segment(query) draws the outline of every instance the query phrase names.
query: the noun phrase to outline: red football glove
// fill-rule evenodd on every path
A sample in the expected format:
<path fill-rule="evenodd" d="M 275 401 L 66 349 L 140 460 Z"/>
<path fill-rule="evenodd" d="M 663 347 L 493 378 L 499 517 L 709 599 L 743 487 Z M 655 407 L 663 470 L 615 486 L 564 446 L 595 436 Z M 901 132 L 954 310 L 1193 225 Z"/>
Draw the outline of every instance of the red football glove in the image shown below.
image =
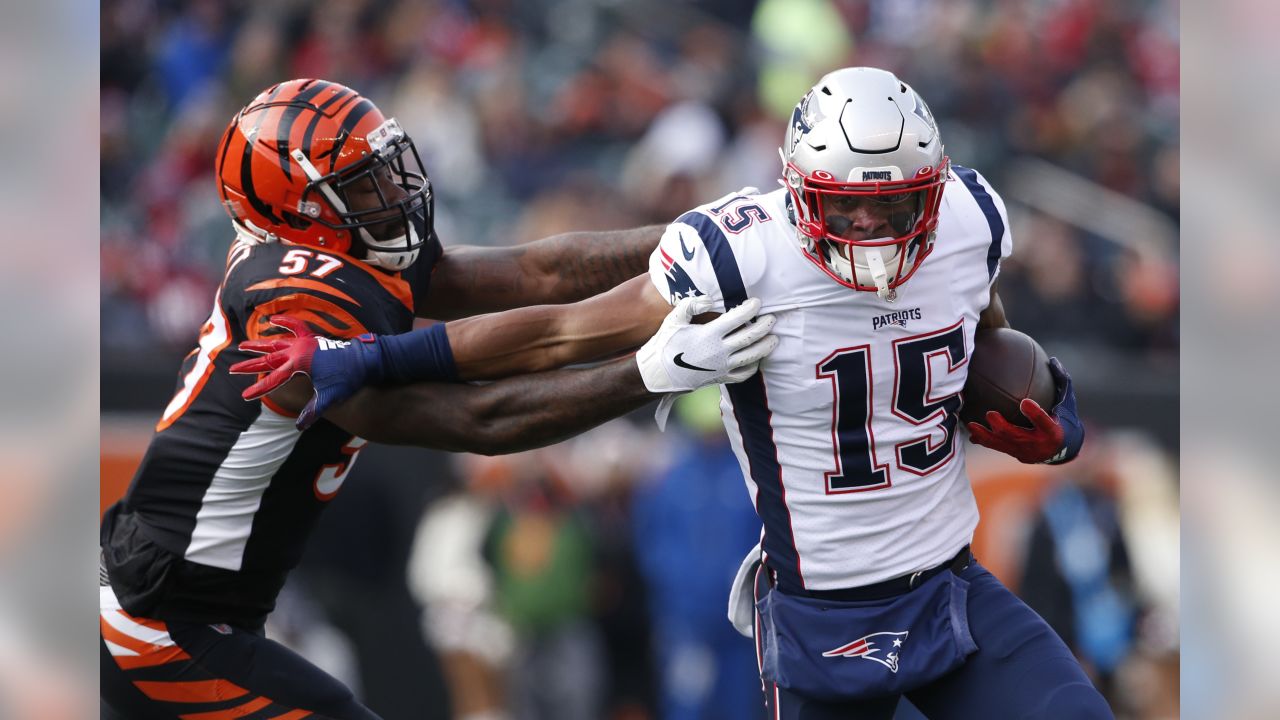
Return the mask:
<path fill-rule="evenodd" d="M 968 423 L 971 439 L 974 443 L 1009 455 L 1026 464 L 1042 463 L 1055 457 L 1064 446 L 1065 432 L 1062 426 L 1034 400 L 1025 397 L 1020 404 L 1020 411 L 1034 425 L 1032 429 L 1020 427 L 1009 422 L 997 411 L 989 411 L 986 416 L 990 429 L 976 422 Z"/>
<path fill-rule="evenodd" d="M 281 386 L 297 373 L 310 374 L 312 357 L 318 349 L 318 344 L 313 338 L 318 337 L 305 322 L 286 315 L 275 315 L 270 318 L 271 324 L 281 327 L 292 333 L 293 337 L 283 336 L 265 339 L 244 341 L 239 346 L 239 350 L 260 353 L 264 355 L 236 363 L 228 369 L 233 374 L 247 374 L 268 373 L 242 392 L 244 400 L 253 400 L 269 393 Z"/>
<path fill-rule="evenodd" d="M 299 373 L 309 376 L 313 390 L 312 399 L 302 408 L 296 423 L 299 429 L 307 429 L 329 409 L 351 397 L 364 385 L 378 382 L 382 379 L 380 349 L 375 336 L 366 333 L 353 340 L 335 340 L 316 335 L 305 322 L 286 316 L 279 315 L 271 317 L 271 322 L 289 331 L 294 337 L 285 336 L 241 342 L 239 350 L 267 354 L 237 363 L 229 369 L 234 374 L 269 373 L 242 392 L 246 400 L 255 399 L 274 390 Z"/>

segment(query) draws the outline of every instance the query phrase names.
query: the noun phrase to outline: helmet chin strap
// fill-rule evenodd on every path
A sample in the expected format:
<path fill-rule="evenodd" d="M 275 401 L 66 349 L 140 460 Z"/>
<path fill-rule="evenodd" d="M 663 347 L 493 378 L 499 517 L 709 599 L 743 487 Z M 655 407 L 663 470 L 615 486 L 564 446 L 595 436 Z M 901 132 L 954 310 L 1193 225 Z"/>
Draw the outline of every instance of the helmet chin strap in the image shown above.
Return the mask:
<path fill-rule="evenodd" d="M 249 220 L 246 219 L 242 220 L 233 220 L 233 226 L 238 237 L 244 240 L 250 241 L 254 243 L 270 243 L 279 241 L 277 236 L 257 226 Z"/>
<path fill-rule="evenodd" d="M 868 248 L 865 253 L 868 267 L 873 282 L 877 288 L 877 294 L 881 299 L 891 302 L 895 301 L 897 296 L 896 291 L 888 287 L 888 273 L 879 248 Z"/>
<path fill-rule="evenodd" d="M 897 290 L 889 287 L 889 272 L 883 256 L 883 248 L 877 247 L 850 249 L 849 252 L 864 259 L 865 265 L 857 264 L 832 247 L 824 254 L 828 261 L 828 266 L 848 282 L 865 283 L 868 275 L 870 280 L 876 287 L 877 296 L 890 303 L 897 300 Z"/>
<path fill-rule="evenodd" d="M 415 226 L 409 222 L 409 232 L 388 240 L 380 241 L 373 238 L 365 228 L 356 228 L 358 235 L 366 246 L 366 261 L 370 264 L 390 270 L 402 270 L 410 266 L 418 257 L 419 250 L 400 250 L 378 249 L 401 244 L 410 247 L 416 245 L 419 240 Z M 323 177 L 300 149 L 293 149 L 289 155 L 298 163 L 307 177 L 314 182 L 328 201 L 341 213 L 348 213 L 347 208 L 334 190 L 326 182 L 316 182 Z"/>
<path fill-rule="evenodd" d="M 383 241 L 376 240 L 363 228 L 356 229 L 366 246 L 368 263 L 392 270 L 402 270 L 410 266 L 417 259 L 419 250 L 378 250 L 384 246 L 405 246 L 412 247 L 418 245 L 419 239 L 416 227 L 410 222 L 408 233 Z"/>

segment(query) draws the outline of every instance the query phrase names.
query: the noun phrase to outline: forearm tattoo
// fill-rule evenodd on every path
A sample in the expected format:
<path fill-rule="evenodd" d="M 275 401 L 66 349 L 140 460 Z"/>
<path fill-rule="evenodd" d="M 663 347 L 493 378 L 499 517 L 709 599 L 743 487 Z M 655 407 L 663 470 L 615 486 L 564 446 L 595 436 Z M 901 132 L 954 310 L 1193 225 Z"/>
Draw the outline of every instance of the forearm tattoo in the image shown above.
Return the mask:
<path fill-rule="evenodd" d="M 551 239 L 563 246 L 558 253 L 564 259 L 558 264 L 560 278 L 558 292 L 568 301 L 585 298 L 608 290 L 647 271 L 649 257 L 661 237 L 662 229 L 659 225 L 640 229 L 598 234 L 590 243 L 571 236 L 562 236 Z"/>
<path fill-rule="evenodd" d="M 608 290 L 647 271 L 648 258 L 661 238 L 664 226 L 650 226 L 620 231 L 568 233 L 551 237 L 518 247 L 499 250 L 490 249 L 447 255 L 432 283 L 429 299 L 421 314 L 438 319 L 448 319 L 536 304 L 559 304 L 579 301 Z"/>

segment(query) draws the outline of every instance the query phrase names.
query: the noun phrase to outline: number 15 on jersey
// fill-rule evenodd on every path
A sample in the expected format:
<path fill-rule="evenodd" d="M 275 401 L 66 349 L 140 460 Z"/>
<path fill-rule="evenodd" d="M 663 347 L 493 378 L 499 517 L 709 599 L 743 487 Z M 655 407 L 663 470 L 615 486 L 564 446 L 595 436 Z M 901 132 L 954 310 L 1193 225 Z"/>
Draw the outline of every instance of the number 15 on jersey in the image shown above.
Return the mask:
<path fill-rule="evenodd" d="M 830 380 L 835 398 L 831 428 L 835 469 L 824 474 L 827 494 L 875 490 L 892 486 L 889 463 L 878 455 L 872 425 L 872 418 L 880 403 L 884 402 L 891 415 L 879 414 L 924 430 L 923 434 L 893 445 L 893 461 L 899 469 L 920 476 L 928 475 L 949 462 L 954 454 L 961 398 L 959 391 L 936 397 L 931 361 L 936 356 L 945 360 L 948 373 L 956 373 L 967 361 L 963 321 L 958 321 L 954 326 L 934 332 L 897 340 L 893 342 L 894 376 L 892 397 L 884 400 L 874 397 L 870 345 L 863 345 L 836 350 L 815 365 L 816 378 Z M 943 431 L 942 443 L 932 442 L 935 427 Z"/>

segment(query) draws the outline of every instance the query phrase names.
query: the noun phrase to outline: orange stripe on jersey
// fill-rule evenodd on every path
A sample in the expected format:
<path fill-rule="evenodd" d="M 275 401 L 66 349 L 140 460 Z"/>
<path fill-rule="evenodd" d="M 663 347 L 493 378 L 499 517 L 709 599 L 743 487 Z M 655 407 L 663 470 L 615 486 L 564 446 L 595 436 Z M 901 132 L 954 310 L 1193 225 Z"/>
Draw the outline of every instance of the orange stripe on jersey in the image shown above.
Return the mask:
<path fill-rule="evenodd" d="M 164 702 L 187 703 L 206 703 L 223 701 L 238 698 L 248 694 L 248 691 L 224 679 L 193 681 L 133 681 L 135 686 L 151 699 Z"/>
<path fill-rule="evenodd" d="M 268 720 L 298 720 L 312 716 L 311 711 L 299 710 L 293 710 L 286 713 L 269 718 Z"/>
<path fill-rule="evenodd" d="M 246 716 L 253 713 L 273 703 L 265 697 L 259 697 L 255 699 L 238 706 L 224 710 L 197 713 L 183 714 L 178 717 L 182 720 L 229 720 Z"/>
<path fill-rule="evenodd" d="M 407 281 L 402 278 L 399 273 L 392 275 L 378 270 L 363 263 L 360 263 L 367 272 L 394 297 L 402 303 L 410 311 L 414 310 L 412 292 Z"/>
<path fill-rule="evenodd" d="M 359 302 L 345 293 L 324 283 L 303 278 L 278 278 L 259 282 L 247 288 L 247 291 L 264 290 L 282 287 L 308 289 L 327 294 L 351 303 L 358 307 L 362 306 Z"/>
<path fill-rule="evenodd" d="M 213 372 L 215 358 L 233 341 L 229 322 L 221 306 L 221 287 L 214 298 L 214 308 L 209 319 L 202 328 L 198 344 L 199 355 L 194 365 L 183 380 L 183 387 L 170 402 L 156 426 L 156 433 L 165 430 L 183 415 L 201 391 Z"/>
<path fill-rule="evenodd" d="M 361 269 L 369 275 L 411 312 L 414 308 L 412 291 L 407 281 L 402 278 L 401 273 L 389 273 L 370 265 L 365 261 L 348 254 L 330 249 L 325 249 L 325 253 L 341 259 L 349 265 Z M 293 246 L 296 244 L 283 241 L 287 245 Z M 298 247 L 307 247 L 299 244 Z"/>
<path fill-rule="evenodd" d="M 257 306 L 247 323 L 246 334 L 251 339 L 258 339 L 281 332 L 269 322 L 272 315 L 285 314 L 306 322 L 320 334 L 334 338 L 352 338 L 368 331 L 351 313 L 331 301 L 310 294 L 292 294 L 270 300 Z"/>
<path fill-rule="evenodd" d="M 359 268 L 375 279 L 378 283 L 407 309 L 413 310 L 413 292 L 405 279 L 401 277 L 401 273 L 387 273 L 352 255 L 332 250 L 326 249 L 324 253 L 341 259 L 353 268 Z M 286 245 L 293 246 L 297 243 L 282 241 Z M 309 247 L 304 245 L 297 245 L 297 247 Z M 435 272 L 434 265 L 430 272 Z"/>

